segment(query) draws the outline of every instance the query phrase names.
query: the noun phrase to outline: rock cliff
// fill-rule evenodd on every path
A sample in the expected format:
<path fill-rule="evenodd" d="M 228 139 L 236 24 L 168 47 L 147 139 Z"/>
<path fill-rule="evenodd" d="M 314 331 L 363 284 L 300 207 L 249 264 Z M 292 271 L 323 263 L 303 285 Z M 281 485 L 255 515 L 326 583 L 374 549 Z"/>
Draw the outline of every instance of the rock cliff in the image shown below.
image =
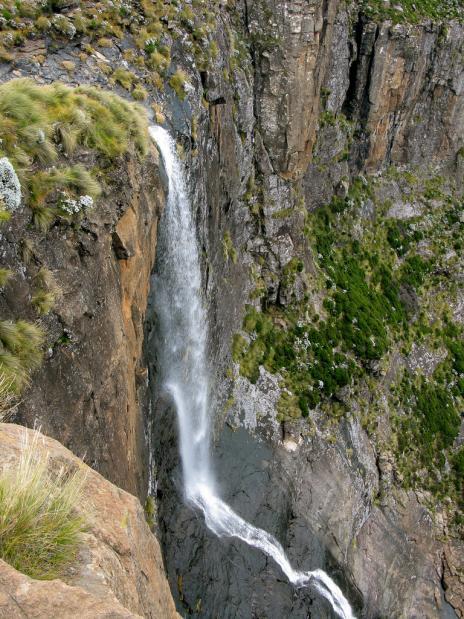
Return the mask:
<path fill-rule="evenodd" d="M 460 11 L 448 3 L 411 9 L 409 3 L 258 0 L 219 3 L 195 0 L 176 6 L 160 2 L 124 3 L 60 3 L 47 13 L 13 14 L 2 22 L 2 81 L 30 75 L 41 82 L 91 83 L 143 102 L 175 134 L 188 174 L 202 248 L 204 286 L 209 312 L 211 373 L 214 380 L 215 457 L 225 496 L 244 517 L 276 534 L 299 569 L 323 567 L 335 577 L 361 617 L 463 617 L 462 594 L 463 353 L 462 348 L 462 178 L 464 161 L 463 30 Z M 111 170 L 100 210 L 92 212 L 72 234 L 54 225 L 41 245 L 66 294 L 47 322 L 55 340 L 66 336 L 64 348 L 54 346 L 19 407 L 15 420 L 29 425 L 38 417 L 43 427 L 109 479 L 144 498 L 149 444 L 154 446 L 160 532 L 167 572 L 178 608 L 196 617 L 327 617 L 331 612 L 312 592 L 295 592 L 263 557 L 237 543 L 215 539 L 183 504 L 173 411 L 163 409 L 155 392 L 148 407 L 147 377 L 155 377 L 157 361 L 149 336 L 156 319 L 149 312 L 145 327 L 145 356 L 141 356 L 142 332 L 162 192 L 153 153 L 143 165 L 126 156 Z M 2 290 L 2 312 L 16 316 L 17 288 Z M 5 232 L 7 267 L 19 268 L 10 256 L 16 238 L 13 222 Z"/>
<path fill-rule="evenodd" d="M 12 281 L 3 293 L 3 317 L 34 316 L 33 307 L 27 311 L 28 299 L 33 295 L 38 265 L 51 271 L 60 288 L 60 300 L 52 314 L 44 318 L 47 330 L 47 360 L 15 410 L 15 420 L 29 426 L 38 425 L 45 432 L 57 438 L 114 483 L 143 498 L 147 488 L 148 462 L 145 446 L 143 412 L 147 404 L 144 394 L 146 374 L 142 356 L 144 316 L 147 302 L 150 274 L 155 257 L 157 224 L 164 198 L 158 171 L 158 156 L 154 149 L 142 164 L 134 155 L 128 154 L 120 159 L 107 178 L 107 189 L 97 208 L 90 212 L 85 222 L 76 229 L 62 222 L 44 234 L 39 230 L 24 232 L 28 216 L 27 211 L 20 212 L 3 230 L 4 265 L 23 276 Z M 25 265 L 20 248 L 26 237 L 33 248 L 33 258 Z M 80 158 L 89 166 L 99 166 L 89 151 Z"/>

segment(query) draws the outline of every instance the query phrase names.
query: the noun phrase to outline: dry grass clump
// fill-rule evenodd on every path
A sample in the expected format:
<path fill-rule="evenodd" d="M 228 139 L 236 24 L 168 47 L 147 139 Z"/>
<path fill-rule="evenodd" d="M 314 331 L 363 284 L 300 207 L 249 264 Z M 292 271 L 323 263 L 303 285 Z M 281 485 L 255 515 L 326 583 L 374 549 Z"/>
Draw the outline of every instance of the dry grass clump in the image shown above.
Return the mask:
<path fill-rule="evenodd" d="M 35 278 L 36 287 L 35 292 L 32 298 L 32 302 L 39 314 L 44 315 L 49 313 L 54 307 L 57 300 L 61 297 L 62 292 L 53 275 L 49 270 L 42 266 Z"/>
<path fill-rule="evenodd" d="M 49 85 L 39 85 L 29 79 L 14 79 L 0 86 L 0 133 L 3 139 L 1 149 L 17 168 L 28 167 L 35 162 L 49 164 L 57 160 L 59 144 L 65 149 L 66 154 L 71 154 L 78 145 L 92 148 L 111 158 L 126 152 L 133 142 L 142 154 L 146 152 L 148 141 L 146 133 L 146 117 L 142 108 L 124 100 L 112 93 L 88 86 L 72 88 L 60 83 Z"/>
<path fill-rule="evenodd" d="M 185 72 L 181 69 L 177 69 L 175 73 L 170 77 L 169 84 L 181 101 L 185 100 L 186 94 L 185 87 L 187 80 L 187 76 Z"/>
<path fill-rule="evenodd" d="M 24 320 L 13 321 L 7 320 L 0 320 L 0 380 L 2 384 L 0 391 L 0 409 L 4 408 L 6 400 L 8 400 L 10 395 L 18 394 L 28 384 L 31 371 L 39 367 L 42 359 L 42 346 L 44 339 L 44 334 L 41 328 Z"/>
<path fill-rule="evenodd" d="M 92 149 L 110 159 L 116 158 L 134 146 L 141 157 L 148 151 L 147 119 L 145 111 L 135 103 L 128 102 L 112 93 L 88 86 L 72 88 L 60 83 L 49 85 L 40 85 L 29 79 L 14 79 L 0 86 L 0 133 L 2 140 L 0 147 L 0 156 L 6 156 L 13 165 L 20 179 L 29 206 L 38 210 L 34 218 L 41 227 L 46 227 L 54 214 L 44 212 L 43 206 L 52 192 L 64 191 L 73 198 L 82 195 L 97 196 L 100 191 L 99 185 L 90 172 L 81 165 L 59 165 L 62 152 L 69 157 L 80 147 Z"/>
<path fill-rule="evenodd" d="M 32 439 L 24 441 L 18 465 L 15 469 L 4 470 L 0 475 L 0 557 L 18 570 L 36 579 L 50 579 L 58 577 L 63 571 L 76 557 L 82 533 L 85 526 L 83 518 L 75 512 L 76 506 L 82 502 L 85 473 L 80 469 L 71 473 L 63 468 L 57 471 L 51 469 L 49 456 L 38 449 L 39 436 L 37 432 Z"/>

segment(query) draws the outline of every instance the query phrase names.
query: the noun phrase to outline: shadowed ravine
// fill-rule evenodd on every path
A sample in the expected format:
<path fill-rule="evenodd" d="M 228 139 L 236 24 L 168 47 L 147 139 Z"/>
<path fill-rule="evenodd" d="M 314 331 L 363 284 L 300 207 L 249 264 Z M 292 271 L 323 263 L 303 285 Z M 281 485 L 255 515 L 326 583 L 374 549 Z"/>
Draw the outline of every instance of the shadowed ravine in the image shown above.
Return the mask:
<path fill-rule="evenodd" d="M 182 168 L 175 154 L 175 144 L 166 131 L 159 127 L 150 127 L 150 133 L 162 153 L 169 184 L 167 204 L 160 225 L 157 271 L 154 280 L 155 311 L 158 322 L 156 343 L 161 375 L 158 381 L 162 391 L 161 397 L 172 400 L 177 412 L 179 438 L 185 500 L 190 505 L 203 513 L 207 527 L 217 536 L 237 538 L 266 554 L 278 564 L 290 582 L 297 588 L 309 586 L 329 601 L 334 612 L 343 619 L 350 619 L 354 617 L 349 604 L 336 584 L 325 572 L 319 569 L 303 572 L 293 569 L 280 543 L 271 535 L 262 529 L 253 526 L 237 514 L 220 498 L 210 459 L 210 434 L 208 368 L 206 351 L 207 331 L 206 313 L 202 304 L 200 263 L 194 224 Z"/>

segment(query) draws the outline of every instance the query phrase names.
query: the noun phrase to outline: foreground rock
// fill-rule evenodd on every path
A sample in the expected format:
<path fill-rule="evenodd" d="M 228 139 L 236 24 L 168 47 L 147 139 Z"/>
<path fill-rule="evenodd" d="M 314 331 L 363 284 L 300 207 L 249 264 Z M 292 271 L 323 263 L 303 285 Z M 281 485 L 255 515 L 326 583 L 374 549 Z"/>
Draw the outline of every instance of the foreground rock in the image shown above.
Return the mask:
<path fill-rule="evenodd" d="M 60 580 L 46 581 L 32 580 L 0 560 L 0 616 L 12 618 L 21 617 L 47 618 L 54 617 L 103 617 L 122 618 L 143 617 L 168 619 L 177 615 L 165 575 L 160 549 L 157 541 L 146 523 L 143 510 L 137 499 L 108 482 L 100 475 L 84 465 L 87 473 L 84 489 L 84 502 L 77 509 L 86 516 L 89 527 L 85 534 L 76 564 Z M 32 431 L 13 424 L 0 424 L 1 467 L 17 467 L 22 443 L 25 433 L 31 438 Z M 52 465 L 74 468 L 82 465 L 81 461 L 55 440 L 42 436 L 38 443 L 38 449 L 49 453 Z"/>

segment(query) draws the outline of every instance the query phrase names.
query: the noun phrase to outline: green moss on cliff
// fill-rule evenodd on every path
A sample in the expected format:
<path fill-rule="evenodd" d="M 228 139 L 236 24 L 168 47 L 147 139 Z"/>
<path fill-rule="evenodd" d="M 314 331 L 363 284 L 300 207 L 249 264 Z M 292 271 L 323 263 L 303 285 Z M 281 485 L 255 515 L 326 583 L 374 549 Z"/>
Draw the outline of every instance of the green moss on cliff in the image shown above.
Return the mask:
<path fill-rule="evenodd" d="M 379 452 L 392 454 L 394 480 L 404 487 L 423 491 L 431 507 L 440 503 L 456 526 L 462 527 L 464 450 L 458 443 L 464 407 L 464 331 L 455 321 L 458 315 L 464 224 L 462 217 L 462 199 L 448 180 L 421 171 L 407 172 L 391 169 L 383 177 L 357 178 L 350 186 L 346 198 L 336 197 L 328 205 L 306 215 L 305 234 L 313 250 L 313 273 L 305 273 L 303 262 L 296 256 L 271 279 L 265 270 L 270 266 L 257 261 L 253 274 L 259 285 L 260 308 L 248 306 L 240 334 L 235 337 L 233 356 L 241 375 L 256 383 L 260 377 L 260 368 L 281 376 L 281 395 L 277 405 L 277 418 L 283 421 L 305 416 L 327 430 L 343 415 L 357 416 Z M 270 293 L 304 285 L 305 294 L 280 296 L 285 304 L 268 300 L 266 282 Z M 395 202 L 385 199 L 393 185 Z M 336 440 L 333 432 L 327 440 Z"/>
<path fill-rule="evenodd" d="M 399 0 L 392 2 L 386 2 L 383 0 L 364 0 L 362 3 L 363 10 L 371 17 L 378 19 L 390 19 L 395 23 L 407 22 L 412 23 L 419 23 L 427 19 L 438 21 L 445 21 L 453 19 L 463 19 L 464 5 L 462 0 Z"/>

